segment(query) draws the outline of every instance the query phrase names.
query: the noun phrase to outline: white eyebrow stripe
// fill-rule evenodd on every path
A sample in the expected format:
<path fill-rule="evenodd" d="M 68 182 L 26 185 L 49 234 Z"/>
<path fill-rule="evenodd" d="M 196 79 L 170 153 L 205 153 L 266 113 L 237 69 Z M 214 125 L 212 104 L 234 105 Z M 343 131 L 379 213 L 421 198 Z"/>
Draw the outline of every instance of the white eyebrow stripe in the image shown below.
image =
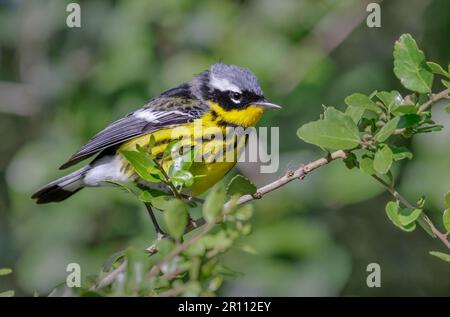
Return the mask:
<path fill-rule="evenodd" d="M 222 78 L 218 78 L 213 76 L 210 81 L 211 86 L 220 90 L 221 91 L 232 91 L 240 93 L 242 92 L 236 85 L 232 84 L 229 80 Z"/>

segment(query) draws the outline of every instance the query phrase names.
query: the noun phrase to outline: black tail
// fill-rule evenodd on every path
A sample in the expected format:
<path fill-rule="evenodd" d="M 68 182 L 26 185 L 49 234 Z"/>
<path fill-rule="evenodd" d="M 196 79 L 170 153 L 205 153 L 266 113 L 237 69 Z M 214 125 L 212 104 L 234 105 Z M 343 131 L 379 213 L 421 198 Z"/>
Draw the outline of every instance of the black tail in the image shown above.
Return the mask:
<path fill-rule="evenodd" d="M 83 179 L 86 172 L 89 168 L 89 165 L 72 173 L 54 181 L 46 185 L 31 196 L 32 199 L 36 199 L 36 204 L 44 204 L 52 202 L 59 202 L 64 200 L 71 196 L 80 190 L 84 187 Z"/>

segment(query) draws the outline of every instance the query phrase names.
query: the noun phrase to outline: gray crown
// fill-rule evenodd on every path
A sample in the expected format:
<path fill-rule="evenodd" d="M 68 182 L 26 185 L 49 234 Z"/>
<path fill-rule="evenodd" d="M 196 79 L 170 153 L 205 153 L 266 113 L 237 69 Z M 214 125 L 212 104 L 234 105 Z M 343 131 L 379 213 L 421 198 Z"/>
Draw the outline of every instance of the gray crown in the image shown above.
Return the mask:
<path fill-rule="evenodd" d="M 243 91 L 247 90 L 259 96 L 263 96 L 263 92 L 255 75 L 251 71 L 246 68 L 241 67 L 234 65 L 229 65 L 221 63 L 215 63 L 210 68 L 210 74 L 211 78 L 225 79 L 234 85 L 238 87 Z"/>

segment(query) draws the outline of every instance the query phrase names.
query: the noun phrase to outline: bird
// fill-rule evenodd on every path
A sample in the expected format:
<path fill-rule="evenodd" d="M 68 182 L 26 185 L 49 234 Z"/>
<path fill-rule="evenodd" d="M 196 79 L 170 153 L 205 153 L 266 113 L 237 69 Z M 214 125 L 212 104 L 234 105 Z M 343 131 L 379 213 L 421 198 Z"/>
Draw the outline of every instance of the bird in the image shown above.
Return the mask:
<path fill-rule="evenodd" d="M 76 151 L 59 169 L 66 169 L 95 155 L 94 159 L 88 164 L 75 171 L 44 186 L 31 196 L 39 204 L 64 201 L 85 187 L 111 186 L 111 182 L 129 182 L 144 183 L 120 152 L 126 150 L 135 150 L 137 146 L 145 147 L 149 141 L 149 137 L 154 137 L 154 143 L 151 149 L 146 148 L 158 161 L 172 140 L 174 129 L 183 127 L 192 135 L 196 126 L 207 128 L 217 128 L 223 131 L 227 128 L 247 128 L 256 126 L 265 109 L 277 109 L 282 108 L 266 98 L 255 74 L 246 68 L 220 62 L 213 65 L 190 80 L 164 92 L 149 101 L 142 107 L 113 122 L 94 136 L 83 146 Z M 190 194 L 194 196 L 203 193 L 224 177 L 234 166 L 237 160 L 235 155 L 231 161 L 207 160 L 193 166 L 191 171 L 193 175 L 201 175 L 190 188 Z M 202 138 L 202 146 L 215 141 Z M 162 169 L 167 170 L 171 164 L 164 164 Z M 192 137 L 192 143 L 196 142 Z M 160 228 L 154 227 L 160 232 Z"/>

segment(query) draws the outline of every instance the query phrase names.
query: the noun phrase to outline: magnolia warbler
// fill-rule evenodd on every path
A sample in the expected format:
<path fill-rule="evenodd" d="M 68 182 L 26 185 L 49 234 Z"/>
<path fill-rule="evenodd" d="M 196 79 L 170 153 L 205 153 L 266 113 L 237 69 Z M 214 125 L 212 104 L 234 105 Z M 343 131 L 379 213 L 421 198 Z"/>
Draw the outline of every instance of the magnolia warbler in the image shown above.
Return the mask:
<path fill-rule="evenodd" d="M 69 174 L 46 185 L 31 196 L 39 204 L 63 201 L 85 187 L 90 187 L 111 185 L 111 181 L 124 182 L 142 182 L 127 160 L 121 155 L 120 150 L 134 150 L 136 145 L 145 146 L 150 136 L 154 136 L 153 148 L 148 150 L 158 159 L 173 138 L 173 129 L 183 127 L 193 135 L 195 125 L 207 128 L 215 127 L 224 130 L 228 127 L 252 127 L 259 121 L 265 108 L 282 108 L 266 99 L 255 75 L 248 69 L 233 65 L 217 63 L 187 82 L 166 91 L 151 100 L 141 108 L 112 123 L 93 137 L 89 142 L 78 150 L 60 169 L 64 169 L 97 154 L 89 164 Z M 226 175 L 236 163 L 236 159 L 229 161 L 221 162 L 210 160 L 195 165 L 190 173 L 205 176 L 197 178 L 191 189 L 192 195 L 197 195 L 205 191 Z M 203 141 L 203 148 L 215 140 Z M 162 167 L 167 168 L 171 164 L 167 164 Z M 192 137 L 192 143 L 197 141 Z"/>

